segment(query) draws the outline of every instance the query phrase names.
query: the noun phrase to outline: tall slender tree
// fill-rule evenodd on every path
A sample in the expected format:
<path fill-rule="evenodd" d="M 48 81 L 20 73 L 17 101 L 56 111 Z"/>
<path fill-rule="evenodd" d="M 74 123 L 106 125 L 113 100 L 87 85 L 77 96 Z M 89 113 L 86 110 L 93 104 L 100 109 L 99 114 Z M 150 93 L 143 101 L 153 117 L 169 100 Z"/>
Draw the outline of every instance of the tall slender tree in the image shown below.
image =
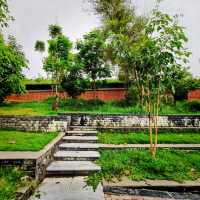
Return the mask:
<path fill-rule="evenodd" d="M 101 31 L 96 29 L 85 35 L 83 40 L 78 41 L 77 46 L 78 53 L 78 57 L 84 68 L 85 73 L 87 74 L 92 81 L 92 87 L 95 93 L 95 98 L 96 96 L 96 89 L 97 91 L 96 80 L 98 79 L 105 78 L 110 76 L 110 70 L 108 62 L 106 62 L 105 57 L 105 53 L 106 47 L 105 38 L 102 32 Z"/>
<path fill-rule="evenodd" d="M 71 42 L 67 37 L 62 34 L 62 29 L 59 25 L 55 24 L 49 26 L 49 32 L 50 38 L 48 41 L 48 55 L 47 57 L 43 59 L 43 68 L 46 72 L 51 74 L 52 78 L 53 85 L 55 85 L 55 89 L 56 97 L 58 97 L 58 88 L 67 69 L 69 65 L 70 61 L 70 51 L 72 47 L 72 43 Z M 42 52 L 44 52 L 45 48 L 44 42 L 40 41 L 37 41 L 35 45 L 35 50 Z"/>
<path fill-rule="evenodd" d="M 10 16 L 10 13 L 7 0 L 0 0 L 0 25 L 3 29 L 3 27 L 7 27 L 8 26 L 8 22 L 9 20 L 13 20 L 14 18 Z"/>

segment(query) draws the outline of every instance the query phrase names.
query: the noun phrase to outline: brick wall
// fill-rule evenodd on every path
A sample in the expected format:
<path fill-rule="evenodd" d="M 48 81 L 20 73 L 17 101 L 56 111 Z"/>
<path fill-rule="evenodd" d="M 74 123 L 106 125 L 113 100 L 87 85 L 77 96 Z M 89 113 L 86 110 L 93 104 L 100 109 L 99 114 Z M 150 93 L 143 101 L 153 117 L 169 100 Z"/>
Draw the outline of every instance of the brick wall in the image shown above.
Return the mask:
<path fill-rule="evenodd" d="M 196 89 L 195 89 L 188 92 L 188 100 L 192 101 L 193 100 L 200 100 L 200 88 Z"/>
<path fill-rule="evenodd" d="M 43 90 L 39 91 L 29 91 L 25 94 L 21 95 L 14 95 L 14 94 L 7 97 L 7 101 L 12 102 L 19 102 L 38 101 L 42 101 L 50 97 L 55 96 L 55 93 L 54 93 L 50 90 L 41 91 Z M 115 88 L 113 89 L 100 89 L 96 92 L 96 96 L 100 99 L 104 101 L 114 101 L 112 100 L 118 101 L 124 99 L 125 95 L 125 89 L 123 88 Z M 95 93 L 91 90 L 89 90 L 84 93 L 83 93 L 78 97 L 81 98 L 85 99 L 87 100 L 96 98 L 95 97 Z M 68 98 L 68 94 L 64 92 L 59 92 L 59 96 L 63 98 Z"/>

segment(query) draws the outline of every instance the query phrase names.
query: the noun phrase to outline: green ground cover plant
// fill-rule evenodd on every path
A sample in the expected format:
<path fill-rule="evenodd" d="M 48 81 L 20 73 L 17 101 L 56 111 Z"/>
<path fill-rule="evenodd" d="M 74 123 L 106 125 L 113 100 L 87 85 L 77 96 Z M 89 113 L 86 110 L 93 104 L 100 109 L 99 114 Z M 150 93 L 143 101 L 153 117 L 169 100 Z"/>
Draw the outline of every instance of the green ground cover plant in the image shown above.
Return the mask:
<path fill-rule="evenodd" d="M 51 141 L 57 136 L 57 133 L 40 133 L 28 132 L 5 130 L 0 130 L 0 151 L 38 151 L 42 149 Z"/>
<path fill-rule="evenodd" d="M 120 133 L 108 133 L 104 132 L 98 134 L 99 142 L 105 144 L 148 144 L 149 142 L 149 133 L 145 132 L 140 132 Z M 189 132 L 183 133 L 180 132 L 176 133 L 164 132 L 160 132 L 159 135 L 158 139 L 158 143 L 163 144 L 200 144 L 200 134 L 198 133 L 187 133 Z"/>
<path fill-rule="evenodd" d="M 31 183 L 24 180 L 22 180 L 25 175 L 24 173 L 20 171 L 16 168 L 12 168 L 0 167 L 0 199 L 3 200 L 8 200 L 15 199 L 16 195 L 16 191 L 18 187 L 22 187 L 27 185 Z"/>
<path fill-rule="evenodd" d="M 181 182 L 188 180 L 197 180 L 200 176 L 200 155 L 198 151 L 188 152 L 183 151 L 163 150 L 159 150 L 157 154 L 156 158 L 152 158 L 148 150 L 125 150 L 123 151 L 102 151 L 100 159 L 96 162 L 101 166 L 101 171 L 96 173 L 92 175 L 88 178 L 88 184 L 93 186 L 95 188 L 99 182 L 103 180 L 110 181 L 118 179 L 119 180 L 123 177 L 127 177 L 133 180 L 139 181 L 148 179 L 149 180 L 172 180 L 176 181 Z"/>
<path fill-rule="evenodd" d="M 52 106 L 53 98 L 40 102 L 36 102 L 14 103 L 5 103 L 0 105 L 0 115 L 24 115 L 37 116 L 42 115 L 40 116 L 56 115 L 63 112 L 65 113 L 74 112 L 96 113 L 109 114 L 148 114 L 142 108 L 136 105 L 134 106 L 127 106 L 122 102 L 109 102 L 105 103 L 99 100 L 92 100 L 88 101 L 80 99 L 72 100 L 74 99 L 62 100 L 60 102 L 60 108 L 56 111 L 52 110 Z M 159 114 L 179 114 L 181 115 L 186 114 L 199 115 L 200 111 L 196 110 L 192 107 L 192 110 L 190 110 L 190 107 L 187 102 L 177 102 L 176 105 L 164 105 L 161 110 Z"/>

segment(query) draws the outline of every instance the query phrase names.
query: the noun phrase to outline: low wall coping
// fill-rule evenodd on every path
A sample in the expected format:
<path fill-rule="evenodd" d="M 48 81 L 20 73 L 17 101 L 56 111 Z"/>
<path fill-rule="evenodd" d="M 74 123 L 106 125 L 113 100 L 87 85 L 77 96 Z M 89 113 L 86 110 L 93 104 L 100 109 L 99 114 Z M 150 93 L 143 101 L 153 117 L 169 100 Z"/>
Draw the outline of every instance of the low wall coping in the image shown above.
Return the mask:
<path fill-rule="evenodd" d="M 146 117 L 149 115 L 147 114 L 142 114 L 126 113 L 127 114 L 123 113 L 112 113 L 114 114 L 108 113 L 109 114 L 105 113 L 95 113 L 79 112 L 71 112 L 67 113 L 58 113 L 59 116 L 68 116 L 83 115 L 98 116 L 133 116 L 142 117 Z M 194 113 L 194 115 L 190 114 L 180 114 L 182 115 L 176 114 L 165 114 L 167 115 L 162 114 L 158 116 L 162 116 L 171 117 L 169 116 L 176 117 L 200 117 L 200 115 L 199 114 L 195 115 Z"/>
<path fill-rule="evenodd" d="M 167 187 L 165 188 L 174 187 L 186 187 L 184 188 L 191 187 L 200 187 L 200 179 L 198 179 L 194 181 L 185 181 L 182 183 L 176 181 L 162 180 L 151 180 L 137 181 L 133 181 L 127 178 L 128 177 L 124 177 L 123 176 L 122 181 L 114 182 L 116 183 L 103 180 L 103 186 L 106 190 L 106 187 L 121 187 L 138 188 L 143 187 L 147 188 L 158 187 Z"/>
<path fill-rule="evenodd" d="M 141 117 L 145 117 L 149 116 L 146 114 L 142 114 L 126 113 L 127 114 L 121 113 L 112 113 L 114 114 L 108 113 L 94 113 L 76 112 L 71 112 L 67 113 L 57 113 L 57 115 L 45 116 L 38 115 L 34 116 L 28 115 L 0 115 L 0 118 L 21 118 L 39 119 L 52 119 L 50 120 L 57 119 L 64 119 L 68 116 L 84 115 L 95 116 L 132 116 Z M 158 116 L 165 117 L 165 116 L 168 117 L 200 117 L 200 116 L 198 113 L 197 115 L 193 114 L 185 114 L 178 115 L 180 114 L 167 114 L 165 115 L 163 114 Z"/>
<path fill-rule="evenodd" d="M 27 160 L 27 159 L 31 160 L 35 160 L 39 158 L 45 154 L 47 152 L 58 142 L 62 139 L 65 134 L 66 133 L 59 133 L 57 137 L 55 138 L 49 143 L 41 150 L 36 152 L 28 151 L 0 151 L 0 160 Z"/>

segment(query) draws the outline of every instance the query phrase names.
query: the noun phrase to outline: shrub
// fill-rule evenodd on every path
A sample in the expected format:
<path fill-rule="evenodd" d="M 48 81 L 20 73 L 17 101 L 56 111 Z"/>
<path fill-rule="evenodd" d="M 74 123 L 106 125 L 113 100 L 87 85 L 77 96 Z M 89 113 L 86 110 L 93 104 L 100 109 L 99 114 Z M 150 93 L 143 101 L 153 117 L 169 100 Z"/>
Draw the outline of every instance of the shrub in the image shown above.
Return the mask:
<path fill-rule="evenodd" d="M 77 99 L 69 99 L 65 102 L 65 106 L 79 108 L 84 108 L 97 106 L 101 106 L 105 104 L 102 100 L 98 99 L 91 100 Z"/>
<path fill-rule="evenodd" d="M 200 111 L 200 101 L 194 100 L 195 101 L 186 102 L 185 104 L 185 108 L 189 111 L 193 112 Z"/>

